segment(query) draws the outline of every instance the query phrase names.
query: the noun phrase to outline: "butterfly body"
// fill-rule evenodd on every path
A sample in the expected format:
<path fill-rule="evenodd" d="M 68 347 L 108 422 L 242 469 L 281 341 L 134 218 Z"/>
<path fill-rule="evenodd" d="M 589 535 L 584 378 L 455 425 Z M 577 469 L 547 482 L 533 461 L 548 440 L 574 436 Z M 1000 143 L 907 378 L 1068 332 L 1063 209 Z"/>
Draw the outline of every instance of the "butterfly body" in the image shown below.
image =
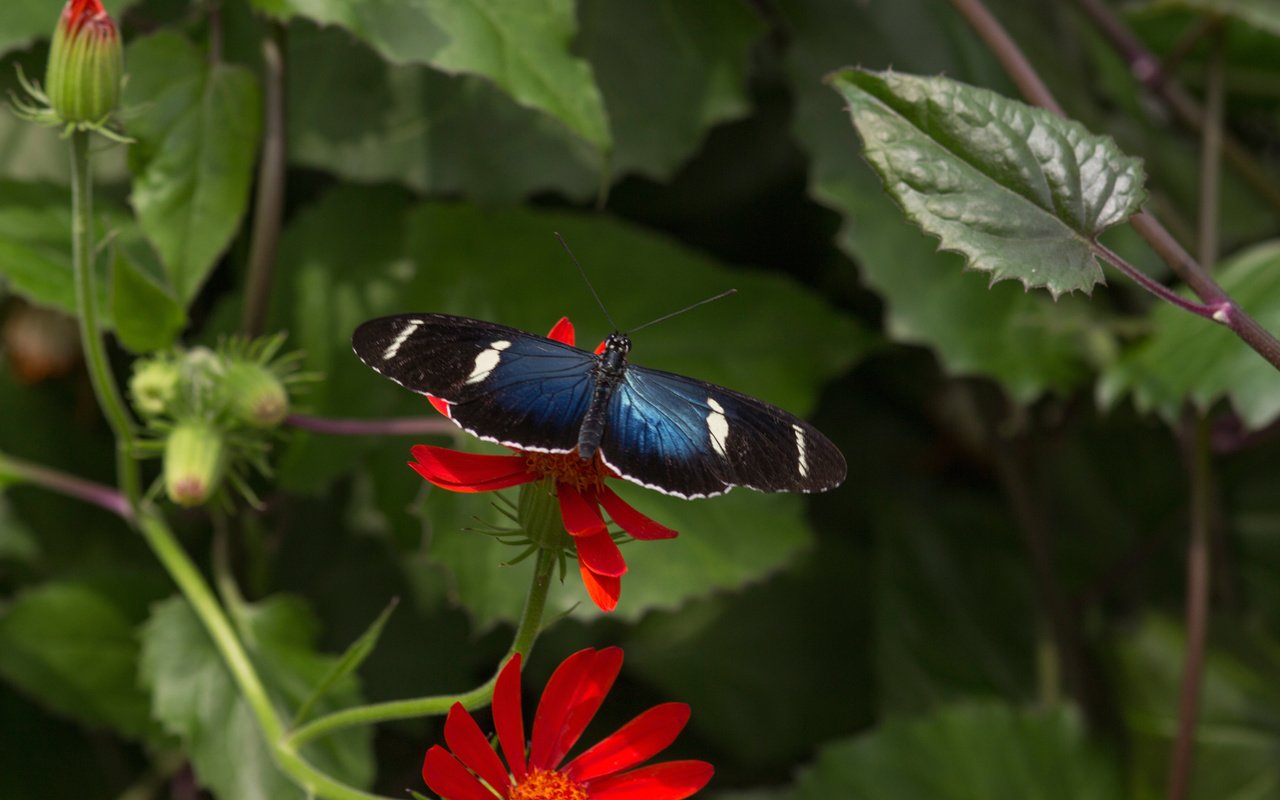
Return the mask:
<path fill-rule="evenodd" d="M 661 492 L 687 498 L 719 495 L 738 485 L 762 491 L 822 491 L 840 484 L 846 474 L 845 460 L 834 444 L 804 420 L 745 394 L 688 377 L 630 364 L 630 339 L 621 333 L 610 334 L 599 354 L 495 323 L 441 314 L 410 314 L 379 318 L 360 325 L 352 336 L 355 353 L 372 369 L 406 387 L 445 402 L 449 419 L 476 437 L 520 450 L 557 453 L 576 452 L 585 459 L 598 455 L 620 477 Z"/>

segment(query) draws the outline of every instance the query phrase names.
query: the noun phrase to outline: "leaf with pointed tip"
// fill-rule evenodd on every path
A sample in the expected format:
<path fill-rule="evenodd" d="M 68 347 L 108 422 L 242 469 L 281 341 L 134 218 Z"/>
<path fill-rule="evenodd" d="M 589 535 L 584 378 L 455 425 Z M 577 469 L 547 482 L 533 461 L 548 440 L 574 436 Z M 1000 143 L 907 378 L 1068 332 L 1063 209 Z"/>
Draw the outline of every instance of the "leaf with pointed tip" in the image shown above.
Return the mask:
<path fill-rule="evenodd" d="M 1166 304 L 1159 305 L 1151 314 L 1152 336 L 1110 366 L 1099 383 L 1098 395 L 1101 405 L 1110 406 L 1129 393 L 1141 411 L 1153 411 L 1172 423 L 1178 418 L 1187 400 L 1203 411 L 1225 397 L 1248 428 L 1257 430 L 1280 416 L 1280 374 L 1227 328 Z M 1249 310 L 1266 330 L 1280 330 L 1280 242 L 1271 242 L 1245 251 L 1222 264 L 1217 272 L 1222 289 L 1245 309 Z"/>
<path fill-rule="evenodd" d="M 312 708 L 318 700 L 343 679 L 354 672 L 374 650 L 384 627 L 399 602 L 398 598 L 394 598 L 370 625 L 361 636 L 357 638 L 334 664 L 330 672 L 321 680 L 308 698 L 304 701 L 295 715 L 294 722 L 295 726 L 307 719 Z"/>
<path fill-rule="evenodd" d="M 1103 231 L 1136 213 L 1145 196 L 1142 162 L 1121 153 L 1110 138 L 1093 135 L 1080 124 L 981 89 L 946 79 L 849 69 L 828 78 L 848 103 L 853 122 L 863 139 L 866 157 L 910 220 L 941 240 L 941 249 L 963 253 L 971 268 L 990 272 L 992 282 L 1015 278 L 1029 288 L 1045 287 L 1055 296 L 1075 290 L 1088 292 L 1104 278 L 1090 244 Z"/>
<path fill-rule="evenodd" d="M 130 168 L 134 175 L 132 199 L 140 224 L 162 258 L 169 287 L 183 306 L 192 300 L 235 233 L 246 210 L 260 127 L 260 101 L 256 78 L 245 68 L 227 64 L 210 65 L 194 44 L 175 34 L 166 32 L 132 42 L 126 51 L 130 75 L 123 103 L 140 111 L 128 120 L 128 133 L 138 141 L 130 148 Z"/>
<path fill-rule="evenodd" d="M 489 79 L 517 102 L 552 116 L 602 154 L 613 147 L 602 99 L 589 65 L 570 51 L 577 25 L 573 0 L 373 0 L 252 0 L 260 10 L 283 17 L 302 16 L 324 25 L 340 25 L 375 47 L 386 59 L 398 63 L 421 63 L 450 74 L 465 73 Z"/>

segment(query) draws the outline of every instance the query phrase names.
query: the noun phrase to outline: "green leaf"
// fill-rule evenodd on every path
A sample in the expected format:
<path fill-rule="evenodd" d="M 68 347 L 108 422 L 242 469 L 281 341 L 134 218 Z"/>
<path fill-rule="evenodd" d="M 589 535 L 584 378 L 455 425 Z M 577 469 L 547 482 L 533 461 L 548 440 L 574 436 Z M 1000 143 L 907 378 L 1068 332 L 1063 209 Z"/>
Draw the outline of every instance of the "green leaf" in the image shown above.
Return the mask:
<path fill-rule="evenodd" d="M 1129 393 L 1141 411 L 1154 411 L 1170 422 L 1176 421 L 1187 401 L 1204 411 L 1224 397 L 1250 430 L 1266 426 L 1280 414 L 1280 373 L 1225 327 L 1163 303 L 1150 314 L 1153 335 L 1112 364 L 1104 374 L 1098 388 L 1099 403 L 1108 407 Z M 1224 262 L 1216 273 L 1220 286 L 1267 330 L 1280 331 L 1280 243 L 1274 242 L 1256 246 Z"/>
<path fill-rule="evenodd" d="M 169 288 L 184 307 L 192 300 L 236 232 L 246 209 L 260 130 L 260 98 L 256 79 L 247 68 L 221 63 L 210 68 L 207 58 L 192 44 L 174 33 L 162 33 L 131 42 L 126 54 L 130 77 L 124 96 L 124 105 L 140 109 L 128 122 L 128 134 L 137 140 L 130 150 L 130 167 L 134 175 L 132 200 L 140 225 L 161 255 Z"/>
<path fill-rule="evenodd" d="M 425 64 L 449 74 L 464 73 L 487 78 L 517 102 L 552 116 L 599 152 L 607 152 L 612 144 L 603 104 L 589 65 L 571 54 L 570 47 L 576 31 L 575 9 L 572 0 L 393 0 L 254 0 L 254 6 L 278 16 L 304 16 L 323 25 L 337 24 L 356 34 L 393 62 Z"/>
<path fill-rule="evenodd" d="M 285 800 L 306 795 L 276 769 L 249 706 L 242 698 L 207 633 L 184 599 L 174 598 L 157 605 L 143 630 L 142 678 L 150 689 L 155 716 L 166 729 L 183 740 L 200 781 L 218 796 L 248 800 Z M 316 621 L 300 600 L 278 596 L 248 608 L 244 640 L 274 701 L 292 708 L 333 669 L 335 659 L 314 652 Z M 303 756 L 329 775 L 355 786 L 369 787 L 373 774 L 370 730 L 354 727 L 334 734 L 303 750 Z M 325 711 L 360 703 L 353 679 L 342 680 L 318 705 Z"/>
<path fill-rule="evenodd" d="M 1280 695 L 1274 677 L 1280 669 L 1278 642 L 1266 633 L 1245 631 L 1223 617 L 1212 622 L 1215 635 L 1205 659 L 1197 731 L 1195 737 L 1195 763 L 1188 797 L 1194 800 L 1243 800 L 1272 796 L 1280 782 L 1280 723 Z M 1166 785 L 1173 734 L 1177 730 L 1178 698 L 1185 660 L 1185 631 L 1173 621 L 1152 617 L 1117 640 L 1120 692 L 1133 746 L 1133 760 L 1138 779 L 1147 789 L 1143 796 L 1161 796 Z"/>
<path fill-rule="evenodd" d="M 1149 4 L 1152 9 L 1181 8 L 1203 13 L 1207 15 L 1231 17 L 1280 37 L 1280 7 L 1272 0 L 1155 0 Z"/>
<path fill-rule="evenodd" d="M 555 190 L 577 199 L 589 198 L 599 187 L 599 157 L 553 119 L 515 103 L 486 80 L 468 75 L 448 75 L 419 65 L 387 63 L 365 45 L 337 28 L 319 29 L 298 23 L 290 28 L 290 119 L 301 122 L 290 126 L 290 158 L 296 163 L 323 169 L 353 181 L 397 181 L 422 193 L 455 194 L 486 202 L 514 201 L 539 191 Z"/>
<path fill-rule="evenodd" d="M 982 375 L 996 379 L 1015 398 L 1026 403 L 1046 391 L 1067 391 L 1088 376 L 1083 355 L 1093 334 L 1090 315 L 1096 313 L 1082 298 L 1066 297 L 1055 303 L 1041 293 L 1028 293 L 1012 282 L 991 287 L 979 273 L 963 271 L 960 256 L 937 251 L 935 242 L 906 221 L 850 142 L 848 120 L 835 97 L 821 84 L 821 77 L 856 57 L 863 63 L 908 64 L 920 71 L 936 71 L 999 82 L 1001 71 L 980 49 L 966 49 L 972 35 L 967 25 L 944 6 L 922 0 L 905 0 L 891 4 L 852 5 L 841 0 L 808 0 L 779 4 L 792 43 L 786 64 L 789 82 L 797 98 L 795 132 L 812 161 L 810 192 L 818 201 L 840 212 L 844 220 L 838 241 L 842 250 L 857 261 L 863 280 L 885 299 L 885 330 L 893 340 L 930 347 L 947 374 Z M 904 27 L 903 19 L 928 22 Z"/>
<path fill-rule="evenodd" d="M 353 674 L 375 649 L 385 624 L 398 604 L 398 598 L 393 598 L 387 606 L 375 619 L 360 637 L 355 640 L 334 664 L 332 669 L 320 682 L 295 714 L 294 721 L 295 726 L 308 718 L 310 711 L 317 701 L 342 680 Z"/>
<path fill-rule="evenodd" d="M 0 3 L 0 55 L 17 48 L 25 46 L 35 40 L 51 38 L 66 0 L 22 0 L 22 2 L 10 2 Z M 104 7 L 118 24 L 124 10 L 135 4 L 139 0 L 103 0 Z"/>
<path fill-rule="evenodd" d="M 695 152 L 710 126 L 745 115 L 749 109 L 747 90 L 750 50 L 764 30 L 759 17 L 746 5 L 734 0 L 702 0 L 693 3 L 671 0 L 637 3 L 617 3 L 604 0 L 587 0 L 578 14 L 582 22 L 579 50 L 591 63 L 603 94 L 616 144 L 609 167 L 614 176 L 633 171 L 654 179 L 667 179 Z"/>
<path fill-rule="evenodd" d="M 39 183 L 0 182 L 0 277 L 7 278 L 12 291 L 36 304 L 57 309 L 75 316 L 76 302 L 74 274 L 72 265 L 70 195 L 65 188 Z M 108 202 L 95 205 L 95 217 L 100 221 L 94 238 L 100 242 L 110 235 L 115 244 L 133 258 L 144 244 L 136 227 L 126 212 Z M 94 263 L 98 271 L 99 304 L 109 325 L 107 281 L 107 258 L 101 254 Z"/>
<path fill-rule="evenodd" d="M 815 764 L 799 779 L 795 800 L 827 800 L 836 796 L 845 800 L 1024 800 L 1031 797 L 1040 800 L 1107 800 L 1123 796 L 1116 768 L 1086 741 L 1084 729 L 1076 715 L 1065 708 L 1047 712 L 1026 711 L 992 703 L 949 706 L 921 718 L 892 720 L 866 735 L 823 748 Z"/>
<path fill-rule="evenodd" d="M 1110 138 L 1091 135 L 1082 125 L 1005 98 L 990 91 L 939 78 L 847 70 L 828 79 L 849 104 L 852 119 L 863 139 L 866 157 L 911 220 L 941 240 L 941 248 L 964 254 L 970 267 L 991 273 L 992 282 L 1016 278 L 1028 288 L 1047 287 L 1053 296 L 1076 290 L 1090 291 L 1104 277 L 1089 245 L 1101 232 L 1134 214 L 1145 197 L 1141 161 L 1121 154 Z"/>
<path fill-rule="evenodd" d="M 186 313 L 170 294 L 158 286 L 127 259 L 117 253 L 113 266 L 112 315 L 116 322 L 116 334 L 123 346 L 136 353 L 144 353 L 165 348 L 173 344 L 187 322 Z"/>
<path fill-rule="evenodd" d="M 44 584 L 17 597 L 0 618 L 0 674 L 54 710 L 89 725 L 110 727 L 132 738 L 154 733 L 146 695 L 136 684 L 139 650 L 130 612 L 99 588 L 85 583 L 60 582 Z"/>

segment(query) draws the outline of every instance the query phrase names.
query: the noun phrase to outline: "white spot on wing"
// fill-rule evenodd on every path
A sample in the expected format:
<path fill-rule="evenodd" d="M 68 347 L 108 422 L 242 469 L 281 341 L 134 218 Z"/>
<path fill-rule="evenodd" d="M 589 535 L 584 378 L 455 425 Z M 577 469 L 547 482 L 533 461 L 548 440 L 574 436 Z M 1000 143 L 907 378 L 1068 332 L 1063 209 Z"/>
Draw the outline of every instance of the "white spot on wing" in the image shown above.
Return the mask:
<path fill-rule="evenodd" d="M 501 340 L 492 343 L 477 355 L 473 370 L 466 380 L 466 384 L 478 383 L 486 379 L 498 364 L 501 357 L 501 352 L 511 346 L 511 341 Z"/>
<path fill-rule="evenodd" d="M 709 443 L 714 451 L 723 458 L 727 455 L 726 445 L 729 432 L 729 425 L 722 406 L 713 398 L 707 397 L 707 405 L 711 410 L 706 419 L 708 430 Z"/>
<path fill-rule="evenodd" d="M 388 360 L 394 357 L 400 348 L 419 326 L 423 324 L 423 320 L 419 319 L 411 319 L 401 331 L 397 335 L 384 352 L 383 356 L 383 360 Z"/>
<path fill-rule="evenodd" d="M 809 471 L 809 466 L 807 460 L 806 443 L 803 429 L 798 425 L 793 422 L 792 427 L 795 434 L 797 450 L 797 462 L 799 474 L 803 478 L 807 478 Z"/>

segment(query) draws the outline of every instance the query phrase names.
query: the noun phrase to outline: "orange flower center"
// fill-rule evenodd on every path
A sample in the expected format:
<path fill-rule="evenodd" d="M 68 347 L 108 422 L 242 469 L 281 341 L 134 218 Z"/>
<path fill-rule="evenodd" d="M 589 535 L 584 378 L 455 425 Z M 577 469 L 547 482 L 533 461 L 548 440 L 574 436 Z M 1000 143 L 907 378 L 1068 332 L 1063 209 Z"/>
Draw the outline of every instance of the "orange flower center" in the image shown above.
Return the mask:
<path fill-rule="evenodd" d="M 591 460 L 582 460 L 575 451 L 568 453 L 550 453 L 524 452 L 528 471 L 544 477 L 553 477 L 557 483 L 571 484 L 581 492 L 600 489 L 605 478 L 615 476 L 601 461 L 598 452 Z"/>
<path fill-rule="evenodd" d="M 515 786 L 510 795 L 510 800 L 589 800 L 589 796 L 585 788 L 558 771 L 533 769 L 522 782 Z"/>

